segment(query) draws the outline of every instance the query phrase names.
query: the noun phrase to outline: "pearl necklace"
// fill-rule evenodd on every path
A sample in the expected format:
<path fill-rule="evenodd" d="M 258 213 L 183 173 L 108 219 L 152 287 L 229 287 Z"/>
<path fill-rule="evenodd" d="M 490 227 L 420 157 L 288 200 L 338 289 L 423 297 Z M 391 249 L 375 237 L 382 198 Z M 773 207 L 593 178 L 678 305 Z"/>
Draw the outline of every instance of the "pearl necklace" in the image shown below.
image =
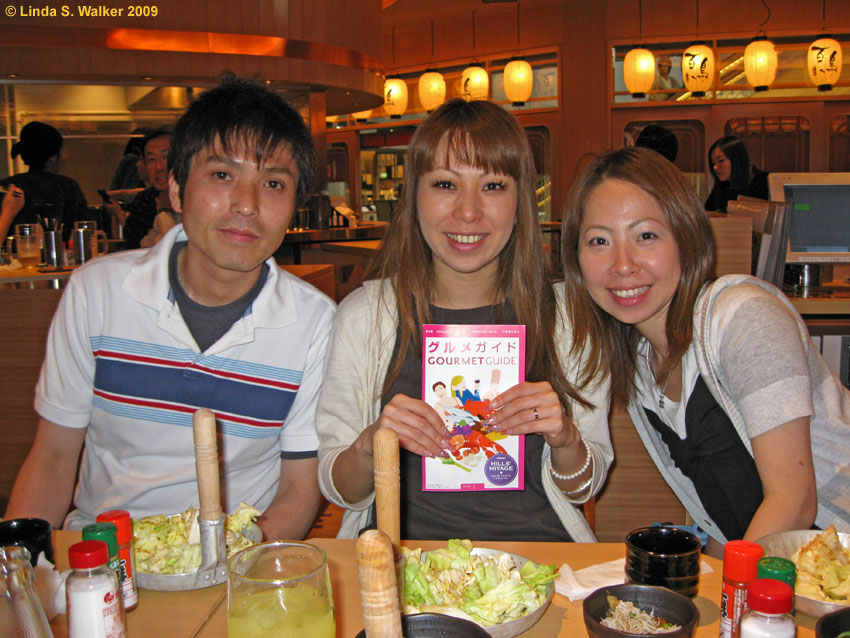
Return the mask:
<path fill-rule="evenodd" d="M 650 343 L 649 364 L 656 386 L 661 389 L 658 405 L 660 409 L 664 409 L 664 405 L 665 394 L 672 376 L 674 370 L 676 366 L 673 367 L 668 374 L 664 383 L 663 388 L 658 384 L 654 364 L 654 350 Z"/>

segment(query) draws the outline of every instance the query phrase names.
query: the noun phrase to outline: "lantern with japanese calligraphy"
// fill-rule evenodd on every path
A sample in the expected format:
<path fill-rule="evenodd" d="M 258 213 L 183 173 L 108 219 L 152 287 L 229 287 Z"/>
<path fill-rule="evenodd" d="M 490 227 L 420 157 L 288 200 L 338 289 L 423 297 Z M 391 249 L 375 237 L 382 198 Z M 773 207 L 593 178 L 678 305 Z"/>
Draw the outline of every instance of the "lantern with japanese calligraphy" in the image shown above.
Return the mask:
<path fill-rule="evenodd" d="M 745 48 L 744 57 L 744 64 L 747 81 L 753 86 L 754 91 L 759 92 L 768 90 L 770 84 L 775 80 L 778 58 L 775 48 L 772 42 L 763 37 L 757 37 Z"/>
<path fill-rule="evenodd" d="M 829 91 L 840 77 L 843 62 L 841 45 L 834 39 L 825 37 L 815 41 L 808 47 L 807 64 L 809 76 L 820 91 Z"/>
<path fill-rule="evenodd" d="M 636 48 L 627 52 L 624 59 L 623 67 L 624 79 L 626 87 L 633 97 L 641 98 L 646 96 L 646 92 L 651 89 L 655 78 L 655 60 L 653 55 L 649 50 L 641 48 Z"/>
<path fill-rule="evenodd" d="M 467 101 L 478 100 L 487 100 L 489 93 L 489 77 L 487 71 L 481 66 L 475 63 L 471 63 L 467 68 L 463 70 L 461 78 L 462 84 L 461 93 L 461 97 Z"/>
<path fill-rule="evenodd" d="M 385 79 L 384 88 L 384 97 L 385 99 L 384 108 L 391 118 L 400 118 L 402 114 L 406 111 L 408 99 L 408 90 L 405 81 L 397 77 L 393 77 Z"/>
<path fill-rule="evenodd" d="M 682 76 L 686 87 L 694 97 L 704 97 L 706 92 L 712 88 L 715 70 L 714 55 L 712 49 L 701 43 L 693 43 L 683 53 L 681 61 Z"/>

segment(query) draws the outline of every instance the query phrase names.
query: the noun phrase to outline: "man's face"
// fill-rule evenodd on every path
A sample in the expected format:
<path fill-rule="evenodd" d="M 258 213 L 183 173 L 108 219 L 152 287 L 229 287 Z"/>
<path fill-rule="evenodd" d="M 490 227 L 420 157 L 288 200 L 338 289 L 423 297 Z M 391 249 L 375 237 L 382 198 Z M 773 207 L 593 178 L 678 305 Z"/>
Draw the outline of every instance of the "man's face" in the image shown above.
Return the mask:
<path fill-rule="evenodd" d="M 164 135 L 150 140 L 145 146 L 144 153 L 144 158 L 145 168 L 152 185 L 156 189 L 161 192 L 168 188 L 168 181 L 167 158 L 171 139 L 171 135 Z"/>
<path fill-rule="evenodd" d="M 173 177 L 169 177 L 169 193 L 173 208 L 183 214 L 183 225 L 188 237 L 187 258 L 214 278 L 240 273 L 254 273 L 282 242 L 294 212 L 296 187 L 299 175 L 297 165 L 288 148 L 282 147 L 264 158 L 259 166 L 252 152 L 246 150 L 245 144 L 235 144 L 228 155 L 217 139 L 212 148 L 200 151 L 193 157 L 181 201 L 179 195 L 179 187 Z"/>

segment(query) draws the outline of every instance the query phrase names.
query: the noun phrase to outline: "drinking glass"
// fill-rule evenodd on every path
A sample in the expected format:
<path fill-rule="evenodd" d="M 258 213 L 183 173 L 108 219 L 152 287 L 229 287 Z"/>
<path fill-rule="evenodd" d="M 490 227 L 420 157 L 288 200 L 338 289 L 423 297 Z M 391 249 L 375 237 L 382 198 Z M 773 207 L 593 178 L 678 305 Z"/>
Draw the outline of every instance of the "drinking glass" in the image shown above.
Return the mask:
<path fill-rule="evenodd" d="M 227 609 L 228 638 L 261 638 L 274 635 L 283 638 L 335 638 L 334 606 L 326 554 L 321 548 L 305 543 L 279 541 L 255 545 L 236 553 L 229 559 Z"/>
<path fill-rule="evenodd" d="M 89 240 L 91 248 L 91 258 L 107 252 L 107 238 L 104 231 L 98 230 L 96 221 L 92 220 L 81 220 L 74 223 L 74 230 L 82 229 L 86 229 L 90 231 Z"/>

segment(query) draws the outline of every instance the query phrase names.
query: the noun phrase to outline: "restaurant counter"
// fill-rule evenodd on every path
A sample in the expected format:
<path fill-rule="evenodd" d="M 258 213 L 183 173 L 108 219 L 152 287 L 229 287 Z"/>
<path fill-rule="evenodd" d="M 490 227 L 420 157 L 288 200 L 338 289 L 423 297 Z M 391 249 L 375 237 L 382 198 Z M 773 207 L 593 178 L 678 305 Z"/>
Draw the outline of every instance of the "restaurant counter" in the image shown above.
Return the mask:
<path fill-rule="evenodd" d="M 226 585 L 222 584 L 211 588 L 184 592 L 160 592 L 141 590 L 139 606 L 128 614 L 129 637 L 167 635 L 177 638 L 226 638 Z M 353 638 L 363 627 L 355 553 L 355 540 L 314 539 L 307 541 L 327 551 L 334 598 L 338 638 Z M 581 544 L 577 543 L 476 542 L 477 546 L 497 549 L 521 555 L 542 563 L 561 565 L 566 562 L 575 569 L 624 557 L 624 543 Z M 543 618 L 522 636 L 526 638 L 584 638 L 588 635 L 583 621 L 581 600 L 574 602 L 556 593 Z M 703 559 L 714 571 L 700 576 L 699 594 L 694 600 L 700 612 L 700 622 L 695 638 L 716 638 L 719 634 L 719 606 L 722 577 L 722 562 L 703 555 Z M 57 560 L 67 561 L 67 547 L 79 537 L 79 532 L 58 531 L 54 533 Z M 815 619 L 797 614 L 798 638 L 813 638 Z M 52 624 L 56 638 L 64 638 L 67 634 L 65 616 L 58 616 Z M 430 549 L 446 545 L 435 541 L 401 541 L 406 546 Z"/>

